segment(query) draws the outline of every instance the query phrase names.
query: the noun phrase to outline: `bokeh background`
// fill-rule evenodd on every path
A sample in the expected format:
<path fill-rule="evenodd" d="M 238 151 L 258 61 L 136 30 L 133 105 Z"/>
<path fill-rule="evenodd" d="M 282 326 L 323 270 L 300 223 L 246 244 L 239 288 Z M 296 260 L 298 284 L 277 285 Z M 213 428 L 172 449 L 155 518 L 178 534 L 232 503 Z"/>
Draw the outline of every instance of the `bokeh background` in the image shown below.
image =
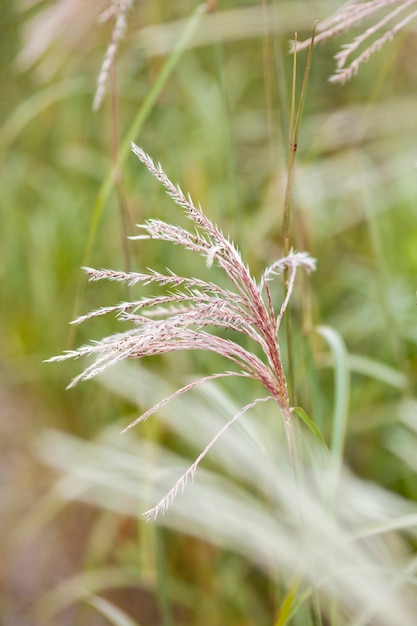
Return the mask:
<path fill-rule="evenodd" d="M 68 325 L 75 315 L 131 297 L 122 286 L 109 283 L 87 285 L 80 266 L 143 269 L 175 269 L 178 273 L 207 275 L 207 270 L 174 247 L 127 241 L 126 236 L 138 234 L 134 226 L 150 216 L 181 222 L 180 212 L 126 147 L 131 140 L 141 145 L 238 245 L 255 276 L 282 254 L 281 231 L 285 188 L 292 64 L 288 43 L 296 30 L 300 40 L 309 38 L 314 20 L 322 20 L 339 7 L 339 0 L 221 0 L 217 8 L 196 18 L 192 0 L 134 2 L 100 111 L 91 110 L 97 79 L 114 24 L 97 20 L 108 4 L 101 0 L 2 0 L 0 11 L 0 240 L 0 442 L 0 551 L 0 623 L 12 626 L 39 626 L 44 623 L 99 625 L 109 623 L 109 605 L 80 599 L 80 589 L 91 588 L 139 624 L 228 624 L 241 626 L 271 624 L 277 599 L 267 574 L 233 551 L 183 533 L 144 524 L 133 492 L 130 509 L 109 501 L 79 503 L 69 469 L 60 466 L 62 434 L 79 442 L 102 441 L 105 462 L 113 463 L 104 448 L 120 429 L 159 398 L 158 379 L 175 386 L 197 374 L 207 374 L 223 366 L 209 354 L 177 354 L 145 362 L 149 387 L 136 397 L 117 376 L 64 390 L 82 363 L 44 364 L 46 358 L 119 329 L 114 319 L 101 318 L 76 328 Z M 327 437 L 331 431 L 335 391 L 333 361 L 325 342 L 311 331 L 315 325 L 328 325 L 345 344 L 351 378 L 345 460 L 354 473 L 414 502 L 416 497 L 415 468 L 409 466 L 415 451 L 417 344 L 416 290 L 417 274 L 416 21 L 360 68 L 359 75 L 343 86 L 327 82 L 335 67 L 334 54 L 360 31 L 352 31 L 315 48 L 299 139 L 294 184 L 293 245 L 317 258 L 317 271 L 307 280 L 301 278 L 292 304 L 297 399 Z M 194 458 L 198 446 L 182 439 L 154 417 L 131 435 L 163 443 L 176 453 Z M 250 398 L 254 390 L 248 384 L 224 383 L 220 398 L 211 397 L 211 411 L 227 411 L 221 398 Z M 119 180 L 111 175 L 116 146 L 121 147 Z M 306 52 L 299 52 L 297 82 L 301 84 Z M 195 29 L 178 55 L 177 44 L 191 25 Z M 60 588 L 59 600 L 46 594 Z M 277 280 L 275 298 L 283 296 Z"/>

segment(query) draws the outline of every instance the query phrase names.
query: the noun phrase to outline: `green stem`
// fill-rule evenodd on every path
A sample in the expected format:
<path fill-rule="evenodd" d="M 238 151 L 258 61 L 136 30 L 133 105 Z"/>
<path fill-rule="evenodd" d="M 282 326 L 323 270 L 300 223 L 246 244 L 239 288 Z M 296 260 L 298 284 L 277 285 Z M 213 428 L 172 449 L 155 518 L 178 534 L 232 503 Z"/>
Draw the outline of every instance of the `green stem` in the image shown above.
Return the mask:
<path fill-rule="evenodd" d="M 297 63 L 296 65 L 297 53 L 297 34 L 294 35 L 294 53 L 292 87 L 289 138 L 289 147 L 286 190 L 285 195 L 283 225 L 282 235 L 284 256 L 288 255 L 290 251 L 290 223 L 292 203 L 292 184 L 296 151 L 298 147 L 298 135 L 305 99 L 311 63 L 317 20 L 314 25 L 305 68 L 299 101 L 296 113 L 295 111 Z M 292 336 L 291 320 L 289 315 L 286 315 L 286 322 L 288 373 L 287 378 L 290 401 L 292 405 L 297 404 L 294 376 L 294 354 Z M 288 274 L 288 269 L 284 273 L 284 283 L 287 288 Z"/>
<path fill-rule="evenodd" d="M 174 624 L 170 600 L 168 596 L 168 582 L 166 579 L 166 560 L 163 539 L 163 530 L 157 525 L 155 525 L 156 553 L 157 594 L 161 611 L 162 622 L 162 626 L 174 626 Z"/>

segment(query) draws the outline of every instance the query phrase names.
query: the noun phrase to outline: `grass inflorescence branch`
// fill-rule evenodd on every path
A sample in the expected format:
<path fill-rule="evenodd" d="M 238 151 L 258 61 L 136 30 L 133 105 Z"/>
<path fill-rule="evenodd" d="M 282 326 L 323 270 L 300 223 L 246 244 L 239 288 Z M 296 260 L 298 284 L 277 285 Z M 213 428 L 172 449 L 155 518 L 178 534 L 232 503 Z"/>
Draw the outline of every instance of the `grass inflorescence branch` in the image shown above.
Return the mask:
<path fill-rule="evenodd" d="M 229 289 L 197 278 L 180 276 L 167 269 L 165 274 L 152 270 L 143 273 L 85 268 L 90 281 L 109 280 L 134 285 L 169 287 L 170 292 L 98 309 L 75 319 L 74 324 L 110 313 L 131 324 L 131 328 L 50 359 L 56 361 L 87 356 L 93 357 L 93 362 L 70 383 L 70 388 L 81 381 L 93 378 L 120 361 L 182 350 L 203 350 L 217 353 L 234 365 L 235 371 L 226 371 L 201 378 L 183 387 L 148 410 L 128 426 L 126 430 L 145 419 L 172 399 L 207 381 L 224 377 L 248 377 L 259 382 L 267 393 L 250 402 L 228 421 L 209 443 L 190 468 L 179 480 L 163 500 L 147 513 L 150 519 L 165 510 L 176 494 L 194 474 L 200 462 L 224 431 L 244 413 L 260 402 L 274 399 L 283 417 L 289 455 L 293 459 L 292 413 L 278 339 L 278 331 L 293 290 L 297 269 L 303 267 L 309 272 L 315 269 L 315 261 L 307 253 L 290 250 L 288 254 L 267 267 L 259 281 L 254 279 L 236 247 L 190 198 L 169 180 L 161 166 L 156 164 L 141 148 L 132 143 L 133 153 L 163 185 L 168 193 L 183 210 L 195 227 L 191 230 L 156 219 L 149 220 L 138 226 L 145 233 L 131 239 L 158 239 L 181 246 L 204 257 L 209 267 L 215 264 L 224 272 L 230 284 Z M 287 290 L 279 310 L 275 312 L 269 285 L 276 274 L 286 271 L 288 275 Z M 261 356 L 240 344 L 237 339 L 220 336 L 215 331 L 219 328 L 245 336 L 260 348 Z"/>

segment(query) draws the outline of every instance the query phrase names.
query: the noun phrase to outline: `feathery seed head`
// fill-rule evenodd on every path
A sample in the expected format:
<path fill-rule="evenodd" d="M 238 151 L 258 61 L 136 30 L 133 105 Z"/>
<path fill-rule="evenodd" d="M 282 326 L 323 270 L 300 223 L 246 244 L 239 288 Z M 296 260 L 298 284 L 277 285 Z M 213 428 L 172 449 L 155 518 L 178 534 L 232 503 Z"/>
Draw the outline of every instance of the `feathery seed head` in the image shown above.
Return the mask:
<path fill-rule="evenodd" d="M 323 42 L 361 24 L 365 19 L 373 18 L 373 23 L 350 43 L 341 46 L 340 52 L 335 55 L 337 66 L 333 75 L 329 78 L 330 82 L 343 84 L 358 72 L 360 65 L 368 60 L 375 52 L 380 50 L 384 44 L 392 40 L 397 33 L 403 29 L 413 20 L 417 18 L 417 0 L 353 0 L 343 4 L 334 15 L 320 23 L 315 38 L 315 43 Z M 301 42 L 297 42 L 297 50 L 310 47 L 311 39 Z M 364 48 L 349 64 L 349 57 L 363 46 Z M 294 52 L 294 45 L 292 45 L 292 52 Z M 391 9 L 394 5 L 398 5 Z"/>
<path fill-rule="evenodd" d="M 230 287 L 226 288 L 197 278 L 179 276 L 170 270 L 163 274 L 153 270 L 143 273 L 85 268 L 90 281 L 107 280 L 123 282 L 131 286 L 156 284 L 162 287 L 170 286 L 172 290 L 168 293 L 102 308 L 77 318 L 73 323 L 80 323 L 88 319 L 112 313 L 119 319 L 130 322 L 133 328 L 123 333 L 119 333 L 49 360 L 56 361 L 83 356 L 93 356 L 93 362 L 71 382 L 70 387 L 82 380 L 89 380 L 124 359 L 137 358 L 182 350 L 201 350 L 215 352 L 230 361 L 237 370 L 233 372 L 227 371 L 202 378 L 186 386 L 153 407 L 131 424 L 128 428 L 145 419 L 161 406 L 178 395 L 205 381 L 226 376 L 249 377 L 259 382 L 267 394 L 250 403 L 231 419 L 209 444 L 190 469 L 149 516 L 165 511 L 177 492 L 195 472 L 198 464 L 218 438 L 238 417 L 258 403 L 271 399 L 276 402 L 283 416 L 290 456 L 292 452 L 291 412 L 286 380 L 282 364 L 278 339 L 278 329 L 292 293 L 297 269 L 303 267 L 309 272 L 315 269 L 315 261 L 307 253 L 290 251 L 288 256 L 275 262 L 265 270 L 259 284 L 253 278 L 235 246 L 192 200 L 170 181 L 160 165 L 155 166 L 153 160 L 139 147 L 132 143 L 132 150 L 149 171 L 162 183 L 168 193 L 194 223 L 194 232 L 158 219 L 148 220 L 139 227 L 148 233 L 131 239 L 157 239 L 180 245 L 203 256 L 208 267 L 216 263 L 229 280 Z M 286 268 L 290 270 L 286 296 L 278 313 L 274 312 L 268 284 L 277 273 Z M 212 330 L 216 328 L 233 331 L 247 337 L 262 350 L 262 358 L 233 339 L 219 336 Z"/>

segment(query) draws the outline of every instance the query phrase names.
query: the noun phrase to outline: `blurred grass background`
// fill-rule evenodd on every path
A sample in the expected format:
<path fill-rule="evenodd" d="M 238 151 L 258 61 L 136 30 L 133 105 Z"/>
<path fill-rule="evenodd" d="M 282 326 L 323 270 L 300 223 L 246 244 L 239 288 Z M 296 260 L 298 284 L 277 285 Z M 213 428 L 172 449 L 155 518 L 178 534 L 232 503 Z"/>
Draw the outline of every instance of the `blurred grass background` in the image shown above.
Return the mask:
<path fill-rule="evenodd" d="M 130 154 L 122 163 L 120 185 L 100 203 L 100 189 L 111 173 L 114 118 L 111 107 L 111 88 L 97 114 L 91 107 L 99 70 L 111 28 L 96 22 L 105 2 L 3 0 L 1 9 L 0 184 L 1 420 L 2 548 L 6 554 L 0 573 L 3 588 L 0 612 L 5 624 L 42 624 L 34 603 L 52 586 L 75 574 L 112 566 L 133 574 L 109 597 L 139 624 L 271 624 L 276 602 L 269 579 L 233 553 L 170 531 L 147 527 L 123 514 L 101 513 L 90 506 L 72 503 L 57 513 L 41 505 L 56 476 L 37 461 L 34 443 L 47 426 L 90 440 L 105 427 L 137 414 L 138 408 L 104 385 L 84 384 L 67 393 L 65 386 L 81 370 L 78 362 L 56 366 L 42 363 L 45 358 L 115 330 L 114 319 L 101 319 L 71 331 L 68 323 L 76 314 L 129 297 L 119 286 L 110 283 L 87 286 L 79 266 L 126 268 L 175 268 L 178 273 L 206 272 L 172 247 L 125 241 L 124 230 L 136 235 L 134 224 L 153 216 L 177 222 L 179 210 Z M 318 270 L 306 283 L 300 281 L 293 307 L 298 401 L 329 437 L 335 396 L 331 353 L 318 334 L 303 335 L 310 308 L 314 325 L 326 324 L 340 334 L 346 346 L 352 379 L 345 461 L 356 473 L 414 501 L 417 495 L 414 470 L 401 460 L 404 406 L 415 398 L 417 362 L 416 288 L 417 258 L 415 63 L 417 48 L 414 24 L 360 68 L 359 76 L 343 87 L 327 83 L 334 66 L 333 55 L 354 32 L 315 49 L 296 162 L 293 245 L 317 258 Z M 119 141 L 134 140 L 162 164 L 170 177 L 203 206 L 209 217 L 236 241 L 255 275 L 280 255 L 292 58 L 286 53 L 295 29 L 300 39 L 309 37 L 314 19 L 323 19 L 340 5 L 336 0 L 223 1 L 214 12 L 201 15 L 180 59 L 173 58 L 175 46 L 191 19 L 196 5 L 188 0 L 171 3 L 143 0 L 130 10 L 127 34 L 119 49 L 115 76 Z M 216 371 L 217 365 L 208 354 L 179 354 L 145 364 L 175 385 L 196 373 Z M 108 624 L 102 604 L 62 611 L 55 624 Z M 130 137 L 128 131 L 169 60 L 176 60 L 139 131 Z M 140 435 L 162 441 L 185 454 L 191 451 L 155 421 L 141 427 Z M 251 398 L 252 388 L 224 384 L 233 397 Z M 407 404 L 411 421 L 416 419 L 416 404 Z M 123 227 L 121 196 L 128 215 Z"/>

